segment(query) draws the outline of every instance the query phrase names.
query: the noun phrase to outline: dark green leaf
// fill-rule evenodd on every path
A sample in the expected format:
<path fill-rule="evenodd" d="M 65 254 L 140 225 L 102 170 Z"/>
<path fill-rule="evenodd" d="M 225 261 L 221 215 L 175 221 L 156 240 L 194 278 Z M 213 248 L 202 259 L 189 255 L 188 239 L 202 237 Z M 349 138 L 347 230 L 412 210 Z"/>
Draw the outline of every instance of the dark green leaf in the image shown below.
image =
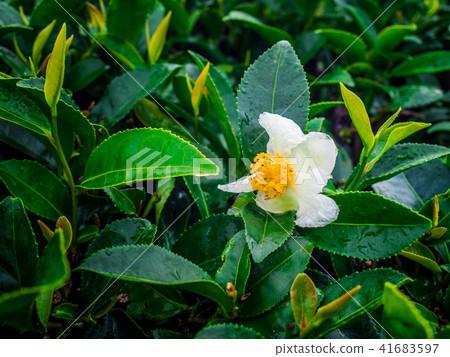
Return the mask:
<path fill-rule="evenodd" d="M 145 191 L 138 189 L 129 189 L 119 190 L 115 188 L 106 188 L 105 191 L 111 199 L 116 207 L 125 214 L 132 215 L 136 214 L 138 208 L 140 204 L 144 204 L 146 197 Z"/>
<path fill-rule="evenodd" d="M 127 41 L 121 39 L 109 33 L 96 33 L 95 38 L 102 46 L 106 48 L 111 55 L 122 65 L 129 69 L 134 69 L 138 67 L 144 66 L 144 60 L 140 54 L 137 50 L 132 44 Z"/>
<path fill-rule="evenodd" d="M 266 151 L 267 135 L 258 122 L 259 115 L 265 112 L 280 114 L 293 120 L 304 130 L 308 114 L 309 98 L 308 84 L 302 67 L 293 49 L 287 41 L 281 41 L 268 50 L 251 65 L 245 74 L 240 84 L 238 96 L 238 104 L 241 140 L 243 156 L 251 160 L 259 153 Z"/>
<path fill-rule="evenodd" d="M 170 64 L 157 64 L 148 68 L 142 67 L 118 77 L 114 78 L 111 82 L 102 98 L 92 111 L 91 115 L 94 121 L 99 121 L 101 117 L 105 116 L 105 128 L 110 129 L 129 113 L 138 102 L 152 92 L 166 80 L 177 67 Z"/>
<path fill-rule="evenodd" d="M 27 216 L 21 200 L 7 197 L 0 204 L 0 224 L 2 228 L 0 231 L 0 292 L 3 293 L 18 289 L 35 285 L 38 262 L 38 248 L 30 222 Z"/>
<path fill-rule="evenodd" d="M 324 227 L 308 230 L 306 234 L 319 248 L 338 254 L 363 259 L 381 259 L 396 255 L 419 238 L 431 228 L 431 221 L 411 210 L 395 202 L 378 195 L 368 192 L 358 192 L 356 193 L 345 193 L 332 196 L 340 208 L 340 212 L 336 221 Z M 372 207 L 368 211 L 367 207 Z"/>
<path fill-rule="evenodd" d="M 74 22 L 73 16 L 77 13 L 77 10 L 81 9 L 85 9 L 84 5 L 87 0 L 41 0 L 36 2 L 36 5 L 33 9 L 30 20 L 31 25 L 47 25 L 55 19 L 60 23 L 67 22 Z"/>
<path fill-rule="evenodd" d="M 224 312 L 228 313 L 231 309 L 231 305 L 228 297 L 225 292 L 218 284 L 211 280 L 210 276 L 196 265 L 181 257 L 160 247 L 152 245 L 140 245 L 136 246 L 127 246 L 108 248 L 95 253 L 83 262 L 78 269 L 125 281 L 176 287 L 196 293 L 209 298 L 218 303 Z"/>
<path fill-rule="evenodd" d="M 223 265 L 219 267 L 214 280 L 221 285 L 225 290 L 227 286 L 227 283 L 231 282 L 238 293 L 237 298 L 241 297 L 245 293 L 245 289 L 250 272 L 251 263 L 250 258 L 250 251 L 246 242 L 245 232 L 242 230 L 231 238 L 222 255 Z"/>
<path fill-rule="evenodd" d="M 394 25 L 386 27 L 378 34 L 378 49 L 386 53 L 391 51 L 395 49 L 396 46 L 402 42 L 405 36 L 409 34 L 414 32 L 418 27 L 414 24 L 410 25 Z"/>
<path fill-rule="evenodd" d="M 332 48 L 336 53 L 340 54 L 344 53 L 344 55 L 348 60 L 353 62 L 358 61 L 364 61 L 366 52 L 366 46 L 362 39 L 358 38 L 358 36 L 352 33 L 340 30 L 332 29 L 320 29 L 315 32 L 321 35 L 326 38 L 328 42 L 332 44 Z"/>
<path fill-rule="evenodd" d="M 286 243 L 273 253 L 261 263 L 252 265 L 250 276 L 247 285 L 246 291 L 252 295 L 240 306 L 238 314 L 243 317 L 249 317 L 259 315 L 275 306 L 287 295 L 296 276 L 300 273 L 304 272 L 309 261 L 313 246 L 309 241 L 299 237 L 291 237 Z"/>
<path fill-rule="evenodd" d="M 125 2 L 118 0 L 111 0 L 109 3 L 107 12 L 106 21 L 108 32 L 123 40 L 128 41 L 133 44 L 137 42 L 144 30 L 145 22 L 149 14 L 155 6 L 156 0 L 129 0 Z"/>
<path fill-rule="evenodd" d="M 391 269 L 379 268 L 380 269 L 369 270 L 353 274 L 345 277 L 329 285 L 323 289 L 324 296 L 321 307 L 335 300 L 358 285 L 361 285 L 361 289 L 347 306 L 335 316 L 325 324 L 320 327 L 320 335 L 322 336 L 331 331 L 355 320 L 368 312 L 370 313 L 380 306 L 385 282 L 389 282 L 397 286 L 401 286 L 410 279 L 405 275 Z M 380 321 L 374 320 L 375 324 L 379 326 Z"/>
<path fill-rule="evenodd" d="M 450 149 L 442 146 L 414 143 L 408 143 L 404 144 L 399 144 L 395 145 L 386 151 L 386 152 L 375 165 L 373 169 L 365 176 L 359 185 L 359 189 L 362 189 L 371 185 L 377 182 L 385 180 L 396 175 L 401 172 L 413 167 L 443 156 L 450 154 Z"/>
<path fill-rule="evenodd" d="M 68 88 L 73 92 L 80 91 L 88 86 L 105 72 L 109 67 L 104 62 L 99 59 L 95 58 L 89 58 L 85 60 L 77 63 L 71 67 L 67 74 L 65 85 Z"/>
<path fill-rule="evenodd" d="M 445 71 L 450 69 L 450 51 L 430 51 L 410 58 L 404 62 L 395 67 L 390 73 L 391 76 L 396 77 L 403 77 L 417 74 L 428 73 L 437 73 Z"/>
<path fill-rule="evenodd" d="M 258 339 L 263 338 L 260 334 L 250 328 L 234 324 L 220 324 L 206 327 L 201 330 L 196 334 L 195 338 L 202 339 Z"/>
<path fill-rule="evenodd" d="M 247 242 L 251 252 L 253 260 L 257 263 L 261 263 L 267 256 L 283 244 L 287 238 L 291 235 L 294 227 L 294 216 L 291 211 L 283 214 L 272 214 L 263 210 L 253 203 L 249 203 L 241 209 L 241 214 L 245 223 L 245 229 Z"/>
<path fill-rule="evenodd" d="M 317 103 L 310 105 L 308 118 L 313 118 L 319 114 L 327 110 L 336 106 L 344 104 L 344 102 L 340 101 L 333 101 L 329 102 L 323 102 Z M 317 131 L 321 131 L 319 130 L 314 130 Z"/>
<path fill-rule="evenodd" d="M 22 199 L 27 209 L 39 215 L 56 221 L 61 216 L 70 216 L 70 197 L 66 187 L 58 177 L 52 172 L 42 165 L 36 162 L 27 160 L 20 161 L 14 160 L 10 160 L 0 162 L 0 178 L 5 184 L 13 195 Z"/>
<path fill-rule="evenodd" d="M 95 325 L 89 327 L 85 333 L 84 338 L 95 339 L 125 339 L 148 338 L 142 330 L 126 313 L 121 310 L 113 310 L 97 321 Z"/>
<path fill-rule="evenodd" d="M 244 225 L 241 218 L 224 215 L 217 215 L 199 221 L 187 229 L 175 244 L 172 250 L 176 253 L 193 262 L 206 271 L 211 275 L 215 275 L 216 271 L 222 265 L 222 253 L 230 240 L 233 236 L 244 228 Z"/>
<path fill-rule="evenodd" d="M 416 85 L 406 85 L 399 87 L 390 87 L 389 93 L 392 100 L 390 107 L 396 109 L 400 107 L 405 109 L 412 108 L 417 108 L 425 106 L 435 102 L 443 98 L 444 94 L 440 88 L 434 86 L 426 85 Z"/>

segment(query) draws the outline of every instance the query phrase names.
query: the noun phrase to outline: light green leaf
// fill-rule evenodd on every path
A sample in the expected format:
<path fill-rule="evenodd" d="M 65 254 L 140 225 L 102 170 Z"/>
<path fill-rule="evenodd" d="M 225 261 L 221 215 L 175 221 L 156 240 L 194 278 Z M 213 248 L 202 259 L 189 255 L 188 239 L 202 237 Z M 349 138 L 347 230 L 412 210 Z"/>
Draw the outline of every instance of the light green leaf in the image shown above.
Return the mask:
<path fill-rule="evenodd" d="M 55 42 L 52 53 L 47 65 L 46 72 L 46 78 L 44 88 L 45 98 L 53 114 L 56 113 L 56 107 L 60 97 L 64 79 L 66 50 L 66 26 L 64 23 Z"/>
<path fill-rule="evenodd" d="M 401 255 L 413 261 L 422 265 L 433 272 L 439 279 L 442 275 L 442 271 L 436 261 L 435 257 L 429 248 L 419 242 L 415 242 L 414 244 L 406 248 L 403 252 L 399 253 Z"/>
<path fill-rule="evenodd" d="M 33 44 L 32 52 L 32 56 L 31 56 L 33 63 L 37 66 L 38 66 L 42 55 L 42 51 L 45 45 L 53 30 L 56 20 L 54 20 L 40 32 L 36 38 Z"/>
<path fill-rule="evenodd" d="M 110 198 L 113 202 L 116 207 L 125 214 L 132 215 L 136 214 L 140 204 L 144 204 L 146 195 L 144 190 L 136 189 L 130 189 L 120 190 L 113 187 L 104 189 L 106 193 Z"/>
<path fill-rule="evenodd" d="M 371 126 L 370 120 L 363 102 L 362 102 L 360 98 L 350 91 L 341 83 L 341 93 L 350 116 L 353 123 L 364 145 L 364 149 L 366 153 L 371 149 L 374 143 L 374 135 Z"/>
<path fill-rule="evenodd" d="M 89 189 L 122 186 L 136 182 L 173 177 L 191 175 L 213 175 L 218 174 L 218 167 L 205 157 L 194 147 L 182 139 L 164 130 L 146 128 L 142 129 L 134 129 L 117 133 L 101 143 L 88 159 L 84 173 L 84 178 L 80 186 Z"/>
<path fill-rule="evenodd" d="M 315 286 L 312 280 L 304 273 L 297 275 L 291 288 L 290 293 L 292 308 L 296 323 L 300 328 L 300 330 L 306 330 L 314 319 L 317 307 L 317 295 Z"/>
<path fill-rule="evenodd" d="M 385 27 L 378 35 L 378 44 L 377 48 L 381 51 L 385 53 L 392 51 L 402 42 L 405 36 L 412 33 L 416 31 L 417 27 L 414 23 L 410 25 L 393 25 Z"/>
<path fill-rule="evenodd" d="M 330 29 L 320 29 L 315 32 L 321 35 L 326 38 L 328 42 L 332 44 L 333 49 L 337 54 L 345 53 L 344 56 L 352 62 L 359 61 L 364 61 L 366 53 L 366 46 L 363 40 L 356 35 L 352 33 L 340 30 Z"/>
<path fill-rule="evenodd" d="M 310 119 L 315 117 L 319 114 L 327 110 L 336 106 L 344 104 L 344 102 L 340 101 L 331 101 L 329 102 L 322 102 L 313 104 L 309 106 L 309 113 L 308 118 L 310 118 Z"/>
<path fill-rule="evenodd" d="M 124 66 L 131 70 L 145 65 L 144 60 L 140 54 L 134 46 L 129 42 L 121 39 L 112 34 L 108 33 L 95 33 L 94 35 L 95 39 L 111 53 L 116 60 Z"/>

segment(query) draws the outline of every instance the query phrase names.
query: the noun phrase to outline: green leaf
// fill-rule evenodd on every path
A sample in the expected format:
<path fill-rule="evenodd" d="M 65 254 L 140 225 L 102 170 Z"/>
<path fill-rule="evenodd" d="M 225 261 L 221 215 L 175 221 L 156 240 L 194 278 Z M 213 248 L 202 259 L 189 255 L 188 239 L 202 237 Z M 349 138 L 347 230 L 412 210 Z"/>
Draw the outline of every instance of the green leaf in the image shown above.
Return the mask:
<path fill-rule="evenodd" d="M 328 42 L 332 44 L 332 47 L 335 52 L 339 54 L 344 53 L 344 55 L 350 62 L 361 61 L 365 61 L 366 50 L 366 46 L 363 40 L 356 35 L 352 33 L 340 30 L 330 29 L 320 29 L 315 32 L 321 35 L 326 38 Z"/>
<path fill-rule="evenodd" d="M 158 182 L 156 194 L 162 198 L 155 204 L 155 220 L 156 224 L 158 224 L 161 216 L 162 211 L 175 186 L 175 178 L 168 178 L 158 181 Z"/>
<path fill-rule="evenodd" d="M 439 279 L 442 275 L 442 271 L 438 264 L 437 265 L 436 259 L 431 250 L 421 243 L 416 241 L 414 244 L 407 248 L 399 254 L 405 257 L 422 265 L 433 272 Z"/>
<path fill-rule="evenodd" d="M 388 179 L 410 168 L 427 162 L 449 154 L 450 154 L 450 149 L 442 146 L 414 143 L 408 143 L 404 144 L 397 144 L 390 148 L 381 158 L 370 172 L 364 176 L 358 188 L 362 189 L 380 181 Z"/>
<path fill-rule="evenodd" d="M 431 327 L 423 317 L 413 302 L 410 301 L 409 298 L 402 294 L 393 284 L 386 282 L 382 300 L 383 300 L 383 325 L 393 338 L 411 338 L 415 339 L 432 338 L 433 335 Z"/>
<path fill-rule="evenodd" d="M 442 99 L 444 95 L 443 91 L 439 88 L 434 86 L 426 85 L 413 85 L 406 85 L 399 87 L 389 87 L 389 94 L 392 100 L 390 107 L 395 108 L 402 107 L 406 109 L 423 107 L 430 104 Z"/>
<path fill-rule="evenodd" d="M 276 27 L 269 26 L 260 21 L 259 19 L 243 11 L 234 10 L 230 12 L 221 20 L 225 21 L 232 21 L 241 22 L 245 24 L 256 32 L 264 39 L 272 44 L 285 40 L 291 43 L 293 42 L 292 38 L 290 34 Z"/>
<path fill-rule="evenodd" d="M 152 245 L 140 245 L 138 246 L 127 246 L 108 248 L 95 253 L 83 262 L 78 269 L 93 272 L 105 276 L 126 281 L 176 287 L 196 293 L 209 298 L 219 304 L 225 313 L 231 311 L 231 305 L 228 297 L 225 292 L 218 284 L 211 280 L 210 276 L 196 265 L 181 257 L 160 247 Z"/>
<path fill-rule="evenodd" d="M 106 48 L 111 55 L 121 64 L 129 69 L 133 70 L 137 67 L 144 66 L 145 63 L 143 58 L 137 50 L 132 44 L 117 37 L 109 33 L 95 33 L 94 37 L 102 46 Z"/>
<path fill-rule="evenodd" d="M 75 320 L 78 315 L 77 314 L 77 308 L 74 304 L 68 303 L 62 303 L 54 308 L 52 316 L 58 318 L 62 319 L 71 320 L 71 321 Z"/>
<path fill-rule="evenodd" d="M 42 286 L 43 289 L 36 299 L 36 305 L 39 318 L 43 326 L 46 327 L 51 310 L 54 289 L 59 288 L 64 285 L 70 276 L 70 265 L 66 255 L 65 239 L 62 229 L 57 229 L 52 237 L 47 244 L 44 250 L 40 261 L 37 281 L 37 285 Z"/>
<path fill-rule="evenodd" d="M 388 198 L 396 201 L 417 211 L 423 206 L 426 201 L 435 195 L 445 192 L 448 188 L 448 178 L 450 174 L 450 169 L 438 159 L 437 159 L 409 169 L 389 179 L 372 185 L 375 192 Z M 431 219 L 432 215 L 427 212 L 426 216 Z M 429 244 L 436 245 L 431 240 Z M 440 227 L 447 227 L 445 224 Z"/>
<path fill-rule="evenodd" d="M 4 324 L 11 326 L 22 331 L 30 330 L 33 326 L 31 319 L 33 310 L 33 306 L 36 296 L 40 293 L 40 288 L 36 287 L 27 287 L 0 295 L 0 321 Z"/>
<path fill-rule="evenodd" d="M 244 228 L 243 222 L 241 218 L 225 215 L 217 215 L 198 221 L 186 230 L 177 241 L 171 250 L 194 263 L 213 276 L 222 264 L 222 254 L 228 243 L 236 234 Z"/>
<path fill-rule="evenodd" d="M 143 67 L 122 75 L 113 79 L 107 89 L 103 97 L 90 113 L 94 121 L 99 121 L 101 117 L 105 116 L 105 128 L 110 129 L 128 114 L 138 102 L 152 92 L 165 81 L 177 67 L 170 64 L 156 64 L 149 68 Z"/>
<path fill-rule="evenodd" d="M 305 239 L 298 237 L 291 237 L 286 243 L 273 253 L 261 263 L 252 265 L 250 276 L 247 285 L 246 292 L 251 294 L 249 298 L 240 307 L 239 316 L 244 317 L 249 317 L 261 314 L 275 306 L 287 295 L 296 276 L 305 271 L 314 245 Z"/>
<path fill-rule="evenodd" d="M 31 211 L 41 216 L 52 220 L 56 220 L 61 216 L 69 216 L 70 210 L 70 197 L 67 189 L 60 179 L 52 172 L 42 165 L 36 162 L 27 160 L 20 161 L 16 160 L 0 161 L 0 178 L 14 196 L 21 198 L 27 208 Z"/>
<path fill-rule="evenodd" d="M 66 92 L 62 90 L 60 99 L 57 105 L 58 123 L 58 130 L 62 147 L 68 161 L 71 158 L 74 151 L 75 143 L 75 134 L 80 139 L 77 142 L 78 152 L 89 154 L 95 146 L 95 132 L 92 125 L 79 109 L 75 103 Z M 40 105 L 41 109 L 44 113 L 48 113 L 48 117 L 50 117 L 50 112 L 46 103 L 44 93 L 44 78 L 31 78 L 26 80 L 21 80 L 16 84 L 26 92 L 31 94 L 35 101 Z"/>
<path fill-rule="evenodd" d="M 179 291 L 177 289 L 169 287 L 164 287 L 145 284 L 134 284 L 126 290 L 130 300 L 127 306 L 127 313 L 133 318 L 142 320 L 144 317 L 149 320 L 160 320 L 174 316 L 189 308 L 186 302 Z"/>
<path fill-rule="evenodd" d="M 348 11 L 349 13 L 354 19 L 358 25 L 363 37 L 369 45 L 371 47 L 375 47 L 377 44 L 377 35 L 376 30 L 374 25 L 373 27 L 374 21 L 369 17 L 368 13 L 361 8 L 348 5 L 344 5 L 344 9 Z"/>
<path fill-rule="evenodd" d="M 368 312 L 370 313 L 380 306 L 383 292 L 384 283 L 389 282 L 400 287 L 410 279 L 405 275 L 394 270 L 383 268 L 368 270 L 347 276 L 327 286 L 323 290 L 324 298 L 320 306 L 327 305 L 341 296 L 347 291 L 349 291 L 356 286 L 361 285 L 361 289 L 348 305 L 330 320 L 321 326 L 318 336 L 323 336 L 333 330 L 350 323 Z M 379 326 L 380 321 L 374 320 L 375 324 Z"/>
<path fill-rule="evenodd" d="M 111 0 L 108 5 L 106 21 L 108 32 L 125 41 L 127 41 L 133 44 L 137 42 L 143 33 L 146 19 L 149 14 L 154 9 L 156 1 L 154 0 L 130 0 L 126 2 L 118 0 Z M 139 8 L 139 12 L 135 10 Z"/>
<path fill-rule="evenodd" d="M 28 218 L 21 200 L 9 197 L 6 197 L 0 204 L 0 224 L 2 228 L 0 231 L 0 254 L 1 258 L 0 269 L 0 293 L 4 293 L 24 287 L 29 287 L 34 286 L 37 278 L 38 256 L 38 247 Z"/>
<path fill-rule="evenodd" d="M 205 157 L 193 146 L 186 141 L 168 132 L 158 129 L 144 128 L 129 130 L 117 133 L 101 143 L 88 159 L 84 173 L 84 178 L 80 186 L 87 189 L 102 188 L 127 185 L 136 182 L 172 177 L 191 175 L 213 175 L 218 174 L 218 167 Z"/>
<path fill-rule="evenodd" d="M 63 84 L 65 68 L 66 46 L 66 26 L 64 23 L 56 39 L 50 59 L 48 61 L 46 69 L 46 76 L 44 88 L 45 97 L 46 101 L 50 108 L 52 113 L 56 113 L 56 107 L 59 100 Z"/>
<path fill-rule="evenodd" d="M 371 127 L 371 123 L 364 104 L 359 97 L 349 90 L 341 83 L 341 93 L 346 107 L 353 123 L 364 145 L 364 149 L 366 153 L 371 149 L 374 143 L 374 135 Z"/>
<path fill-rule="evenodd" d="M 293 49 L 287 41 L 281 41 L 268 50 L 255 61 L 246 72 L 239 87 L 238 102 L 240 134 L 243 156 L 252 160 L 258 153 L 266 151 L 267 135 L 265 131 L 258 122 L 259 115 L 265 112 L 280 114 L 293 120 L 304 130 L 308 114 L 309 94 L 305 73 Z"/>
<path fill-rule="evenodd" d="M 239 160 L 240 155 L 240 151 L 238 142 L 233 130 L 227 111 L 225 107 L 216 83 L 213 80 L 212 75 L 208 73 L 206 81 L 206 87 L 208 91 L 208 97 L 211 108 L 212 115 L 210 117 L 206 118 L 208 122 L 214 123 L 214 126 L 224 135 L 227 146 L 227 150 L 230 156 Z M 202 59 L 192 52 L 189 52 L 201 72 L 205 67 L 205 63 Z M 214 67 L 211 63 L 210 68 Z M 217 72 L 215 77 L 218 77 Z"/>
<path fill-rule="evenodd" d="M 218 158 L 212 151 L 205 147 L 197 146 L 200 151 L 209 159 L 215 163 L 219 168 L 221 174 L 218 176 L 205 177 L 191 176 L 184 176 L 184 180 L 191 194 L 194 199 L 199 210 L 203 218 L 206 218 L 215 213 L 220 213 L 226 211 L 228 207 L 227 199 L 231 196 L 231 194 L 217 189 L 217 185 L 228 183 L 223 165 L 223 161 Z"/>
<path fill-rule="evenodd" d="M 51 125 L 45 114 L 41 111 L 34 101 L 26 94 L 15 86 L 17 79 L 2 79 L 0 82 L 0 118 L 19 125 L 28 129 L 40 135 L 47 136 L 51 133 Z"/>
<path fill-rule="evenodd" d="M 182 3 L 176 0 L 159 0 L 164 6 L 167 12 L 172 11 L 171 25 L 179 34 L 184 35 L 188 34 L 192 29 L 192 24 L 190 20 L 189 15 L 185 8 L 184 8 Z"/>
<path fill-rule="evenodd" d="M 450 227 L 450 196 L 448 192 L 438 195 L 439 208 L 438 222 L 437 227 Z M 431 219 L 433 218 L 434 196 L 424 204 L 419 213 Z M 439 239 L 426 241 L 426 245 L 434 246 L 442 244 L 450 241 L 450 230 L 447 230 L 445 235 Z M 448 168 L 444 166 L 447 170 L 447 174 L 444 176 L 446 180 L 448 187 Z"/>
<path fill-rule="evenodd" d="M 310 118 L 310 119 L 315 117 L 319 114 L 327 110 L 336 106 L 344 104 L 344 102 L 340 101 L 331 101 L 329 102 L 322 102 L 313 104 L 309 106 L 309 113 L 308 118 Z"/>
<path fill-rule="evenodd" d="M 397 254 L 414 242 L 431 228 L 431 221 L 411 210 L 395 202 L 378 195 L 368 192 L 359 192 L 355 193 L 345 193 L 332 196 L 338 205 L 340 210 L 337 220 L 325 227 L 307 230 L 306 235 L 311 240 L 320 248 L 341 255 L 363 259 L 383 259 Z M 368 211 L 367 207 L 372 207 Z"/>
<path fill-rule="evenodd" d="M 450 69 L 450 51 L 428 51 L 430 52 L 423 53 L 410 58 L 405 61 L 397 66 L 391 71 L 390 76 L 395 77 L 404 77 L 412 75 L 427 73 L 437 73 L 445 71 Z"/>
<path fill-rule="evenodd" d="M 381 51 L 385 53 L 393 51 L 404 39 L 406 35 L 410 34 L 416 31 L 417 27 L 414 23 L 410 25 L 393 25 L 385 27 L 378 35 L 378 44 L 377 48 Z"/>
<path fill-rule="evenodd" d="M 283 244 L 293 231 L 294 225 L 294 216 L 291 211 L 283 214 L 272 214 L 263 210 L 253 203 L 249 203 L 241 209 L 241 214 L 245 223 L 245 230 L 248 245 L 252 254 L 252 258 L 256 263 L 260 263 L 271 253 Z"/>
<path fill-rule="evenodd" d="M 260 334 L 250 328 L 234 324 L 221 324 L 219 325 L 207 326 L 201 330 L 196 334 L 195 338 L 200 339 L 259 339 L 264 338 Z"/>
<path fill-rule="evenodd" d="M 32 30 L 32 28 L 24 25 L 19 12 L 13 7 L 9 5 L 5 2 L 0 2 L 0 38 L 12 32 L 18 32 L 24 30 Z"/>
<path fill-rule="evenodd" d="M 314 318 L 317 307 L 317 298 L 316 289 L 314 284 L 307 274 L 303 273 L 298 275 L 295 279 L 290 291 L 290 295 L 293 312 L 297 326 L 299 326 L 301 330 L 305 330 L 310 325 Z"/>
<path fill-rule="evenodd" d="M 331 85 L 336 85 L 342 83 L 350 87 L 354 87 L 355 83 L 353 79 L 351 74 L 346 70 L 341 68 L 339 68 L 333 72 L 329 72 L 320 77 L 319 77 L 312 82 L 310 86 Z"/>
<path fill-rule="evenodd" d="M 66 78 L 66 82 L 65 86 L 73 92 L 77 92 L 87 87 L 110 68 L 101 60 L 97 58 L 88 58 L 88 59 L 78 62 L 71 67 L 67 74 Z"/>
<path fill-rule="evenodd" d="M 111 311 L 96 322 L 96 324 L 89 327 L 84 335 L 84 339 L 98 339 L 102 338 L 121 339 L 132 339 L 138 338 L 143 339 L 147 337 L 140 327 L 123 311 L 119 309 Z"/>
<path fill-rule="evenodd" d="M 246 243 L 245 232 L 242 230 L 232 237 L 222 255 L 223 264 L 219 268 L 215 276 L 215 281 L 221 285 L 225 290 L 227 286 L 227 283 L 231 282 L 238 293 L 237 297 L 244 295 L 246 285 L 250 272 L 251 263 L 250 258 L 250 251 Z"/>
<path fill-rule="evenodd" d="M 129 215 L 135 215 L 140 204 L 144 204 L 146 197 L 145 191 L 138 189 L 129 189 L 119 190 L 113 187 L 104 189 L 106 193 L 110 198 L 113 202 L 116 207 L 122 212 Z"/>
<path fill-rule="evenodd" d="M 289 338 L 298 334 L 299 331 L 294 319 L 292 306 L 289 298 L 286 298 L 275 307 L 264 313 L 255 317 L 243 319 L 238 321 L 240 324 L 253 329 L 262 335 L 266 338 L 275 338 L 280 339 Z"/>
<path fill-rule="evenodd" d="M 36 5 L 33 9 L 30 19 L 30 24 L 34 26 L 39 25 L 45 26 L 46 25 L 55 19 L 56 19 L 58 23 L 69 22 L 76 23 L 72 17 L 81 9 L 85 10 L 85 0 L 41 0 L 37 2 L 36 1 Z"/>
<path fill-rule="evenodd" d="M 87 259 L 95 253 L 103 249 L 118 246 L 123 246 L 137 244 L 150 244 L 154 239 L 156 232 L 156 227 L 149 222 L 142 219 L 135 218 L 131 219 L 118 220 L 105 227 L 90 244 L 86 254 Z M 90 310 L 94 310 L 107 302 L 119 294 L 124 287 L 124 283 L 118 282 L 112 285 L 112 279 L 99 275 L 86 272 L 82 272 L 82 276 L 81 280 L 82 284 L 83 297 L 87 304 L 95 303 Z M 106 292 L 105 288 L 111 285 L 111 286 Z"/>

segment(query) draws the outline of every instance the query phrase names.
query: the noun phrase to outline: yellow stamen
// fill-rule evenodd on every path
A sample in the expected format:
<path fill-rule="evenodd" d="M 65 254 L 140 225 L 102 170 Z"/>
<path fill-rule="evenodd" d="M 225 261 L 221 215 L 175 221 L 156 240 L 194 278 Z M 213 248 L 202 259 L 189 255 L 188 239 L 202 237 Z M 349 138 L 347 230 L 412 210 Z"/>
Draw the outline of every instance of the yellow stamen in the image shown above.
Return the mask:
<path fill-rule="evenodd" d="M 288 160 L 284 159 L 283 155 L 276 153 L 274 157 L 269 153 L 259 153 L 254 159 L 255 164 L 251 164 L 251 174 L 256 176 L 250 179 L 250 183 L 255 190 L 265 193 L 265 200 L 267 200 L 283 196 L 289 183 L 292 182 L 294 175 L 293 169 Z"/>

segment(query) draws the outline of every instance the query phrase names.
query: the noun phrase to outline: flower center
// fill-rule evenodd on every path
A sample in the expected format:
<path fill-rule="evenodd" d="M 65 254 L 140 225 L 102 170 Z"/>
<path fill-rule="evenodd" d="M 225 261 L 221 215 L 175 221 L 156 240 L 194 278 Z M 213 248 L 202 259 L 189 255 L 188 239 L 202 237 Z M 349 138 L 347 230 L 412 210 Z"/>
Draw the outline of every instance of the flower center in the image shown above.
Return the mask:
<path fill-rule="evenodd" d="M 288 185 L 292 181 L 295 174 L 292 167 L 286 159 L 281 155 L 277 153 L 272 157 L 272 154 L 268 153 L 259 153 L 254 159 L 254 164 L 251 164 L 251 174 L 255 176 L 250 179 L 250 183 L 255 190 L 265 193 L 265 200 L 273 199 L 284 195 L 286 189 Z"/>

